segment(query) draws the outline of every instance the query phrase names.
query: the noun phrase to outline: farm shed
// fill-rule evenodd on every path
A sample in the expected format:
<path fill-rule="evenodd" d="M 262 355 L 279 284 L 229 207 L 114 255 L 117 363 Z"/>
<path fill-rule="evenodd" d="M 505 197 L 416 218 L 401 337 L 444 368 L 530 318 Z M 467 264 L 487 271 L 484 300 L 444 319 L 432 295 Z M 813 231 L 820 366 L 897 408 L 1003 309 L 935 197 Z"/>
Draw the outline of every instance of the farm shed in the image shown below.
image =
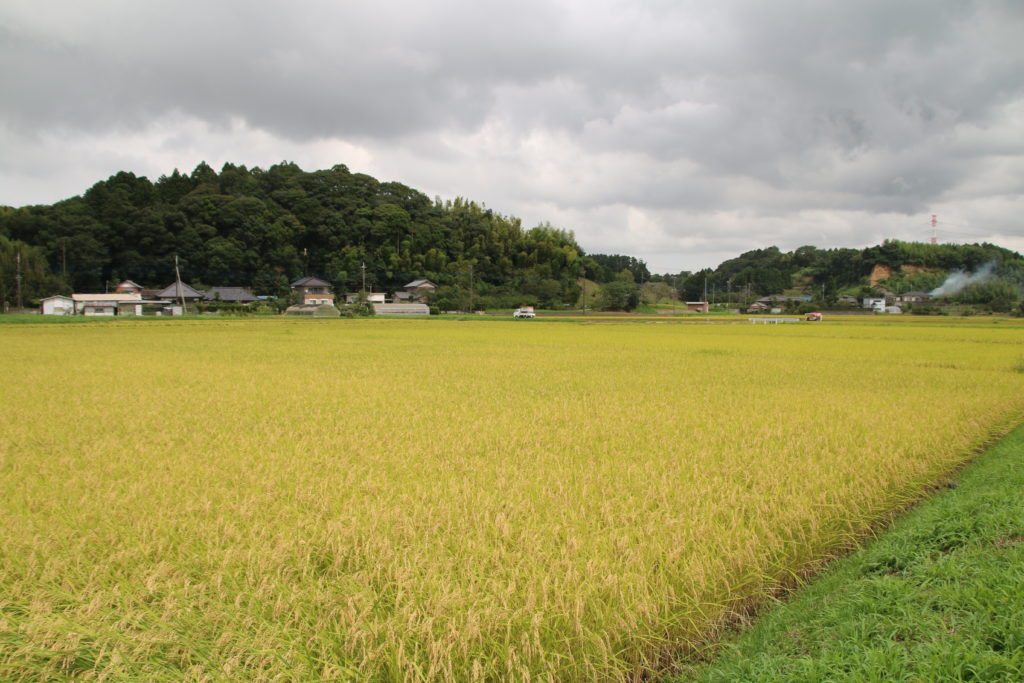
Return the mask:
<path fill-rule="evenodd" d="M 285 315 L 305 316 L 316 317 L 340 317 L 340 311 L 334 306 L 330 304 L 323 304 L 321 305 L 296 305 L 288 307 L 285 311 Z"/>
<path fill-rule="evenodd" d="M 687 310 L 692 312 L 707 313 L 709 312 L 709 307 L 708 302 L 704 301 L 688 301 L 684 303 L 686 304 Z"/>
<path fill-rule="evenodd" d="M 88 316 L 141 315 L 142 301 L 141 294 L 102 294 L 85 293 L 71 295 L 75 305 L 75 313 Z"/>
<path fill-rule="evenodd" d="M 369 292 L 365 294 L 367 302 L 373 304 L 381 304 L 386 303 L 386 293 L 382 292 Z M 355 303 L 358 299 L 361 293 L 350 293 L 346 295 L 346 304 L 350 304 Z"/>
<path fill-rule="evenodd" d="M 397 315 L 420 316 L 427 316 L 430 315 L 428 305 L 420 303 L 393 303 L 389 304 L 383 303 L 375 303 L 373 306 L 375 314 L 380 315 Z"/>
<path fill-rule="evenodd" d="M 73 315 L 75 311 L 75 305 L 74 300 L 70 297 L 59 295 L 47 297 L 40 300 L 40 313 L 43 315 Z"/>

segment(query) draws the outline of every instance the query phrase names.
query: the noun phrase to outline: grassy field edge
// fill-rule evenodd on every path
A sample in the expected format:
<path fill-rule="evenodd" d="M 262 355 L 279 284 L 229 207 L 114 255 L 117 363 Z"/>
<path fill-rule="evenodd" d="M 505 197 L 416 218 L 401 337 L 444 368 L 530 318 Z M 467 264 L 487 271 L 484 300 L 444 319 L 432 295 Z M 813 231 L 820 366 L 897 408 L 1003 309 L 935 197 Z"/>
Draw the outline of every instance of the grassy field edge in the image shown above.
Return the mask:
<path fill-rule="evenodd" d="M 1024 680 L 1024 514 L 1024 428 L 1019 427 L 962 470 L 952 484 L 899 518 L 885 534 L 850 556 L 835 563 L 825 574 L 793 595 L 792 600 L 763 614 L 752 628 L 721 644 L 716 658 L 707 662 L 681 663 L 670 681 L 970 680 Z"/>

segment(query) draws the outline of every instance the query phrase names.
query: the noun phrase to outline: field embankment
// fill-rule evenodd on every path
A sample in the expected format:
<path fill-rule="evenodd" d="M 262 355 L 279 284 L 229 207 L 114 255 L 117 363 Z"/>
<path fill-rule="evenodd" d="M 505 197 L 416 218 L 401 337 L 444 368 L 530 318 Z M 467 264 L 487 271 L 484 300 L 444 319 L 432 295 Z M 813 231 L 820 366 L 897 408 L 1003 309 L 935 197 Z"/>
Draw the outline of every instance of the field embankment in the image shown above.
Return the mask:
<path fill-rule="evenodd" d="M 764 615 L 756 626 L 723 649 L 716 664 L 694 668 L 669 680 L 718 682 L 745 681 L 902 680 L 939 681 L 985 680 L 1024 681 L 1024 503 L 1024 431 L 1021 427 L 957 476 L 955 485 L 920 505 L 865 549 L 840 562 L 788 603 Z"/>
<path fill-rule="evenodd" d="M 104 675 L 116 679 L 518 678 L 603 679 L 655 672 L 725 617 L 800 577 L 924 491 L 1024 416 L 1024 373 L 1016 372 L 1024 347 L 1019 328 L 876 325 L 713 326 L 372 320 L 169 321 L 0 326 L 0 345 L 6 376 L 0 395 L 0 673 L 16 681 Z"/>

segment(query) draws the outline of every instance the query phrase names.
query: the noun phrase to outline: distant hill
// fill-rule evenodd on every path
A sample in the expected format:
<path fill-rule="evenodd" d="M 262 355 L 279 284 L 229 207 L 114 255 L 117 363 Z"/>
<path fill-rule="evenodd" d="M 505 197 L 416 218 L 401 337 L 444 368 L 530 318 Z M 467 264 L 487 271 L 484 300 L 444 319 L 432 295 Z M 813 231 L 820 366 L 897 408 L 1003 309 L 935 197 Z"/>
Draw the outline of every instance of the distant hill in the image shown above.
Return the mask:
<path fill-rule="evenodd" d="M 545 224 L 524 230 L 518 218 L 502 215 L 468 199 L 435 200 L 398 182 L 382 182 L 341 165 L 309 173 L 287 161 L 264 169 L 225 164 L 219 173 L 203 162 L 187 175 L 176 170 L 154 181 L 123 171 L 90 187 L 83 195 L 53 204 L 20 208 L 0 207 L 0 301 L 14 300 L 16 260 L 20 253 L 24 301 L 59 292 L 99 291 L 125 278 L 152 287 L 164 287 L 174 279 L 174 256 L 178 255 L 183 279 L 194 286 L 246 286 L 260 294 L 285 295 L 290 281 L 306 274 L 328 279 L 339 292 L 360 290 L 365 275 L 368 289 L 391 292 L 420 277 L 439 284 L 438 299 L 451 307 L 463 307 L 472 291 L 474 305 L 489 307 L 576 305 L 580 299 L 582 278 L 610 287 L 606 302 L 637 300 L 628 287 L 645 282 L 670 282 L 686 300 L 700 299 L 706 291 L 723 301 L 741 290 L 745 296 L 772 294 L 795 288 L 826 299 L 842 292 L 882 284 L 895 288 L 931 289 L 954 270 L 972 271 L 992 263 L 993 277 L 1019 293 L 1024 265 L 1020 254 L 992 245 L 936 245 L 891 241 L 865 249 L 820 249 L 809 245 L 786 253 L 775 247 L 753 250 L 696 274 L 652 275 L 643 261 L 627 255 L 587 254 L 570 232 Z"/>
<path fill-rule="evenodd" d="M 988 304 L 995 301 L 1006 310 L 1021 298 L 1024 285 L 1024 258 L 1019 253 L 991 244 L 934 244 L 889 240 L 880 245 L 861 249 L 823 249 L 806 245 L 788 253 L 773 247 L 749 251 L 716 267 L 689 274 L 678 283 L 682 296 L 690 300 L 702 298 L 705 290 L 717 300 L 739 302 L 752 297 L 795 291 L 807 294 L 822 304 L 834 303 L 841 294 L 863 295 L 885 291 L 897 294 L 913 291 L 929 292 L 937 289 L 954 273 L 964 273 L 956 287 L 947 287 L 939 291 L 968 303 Z"/>
<path fill-rule="evenodd" d="M 310 274 L 328 279 L 342 292 L 361 288 L 364 268 L 368 288 L 390 291 L 420 277 L 461 290 L 472 286 L 478 295 L 507 296 L 514 306 L 524 300 L 547 305 L 578 300 L 577 277 L 609 278 L 607 267 L 585 254 L 572 233 L 545 224 L 525 230 L 517 218 L 504 216 L 466 199 L 440 202 L 398 182 L 382 182 L 341 165 L 310 173 L 289 162 L 263 169 L 225 164 L 219 173 L 203 162 L 187 175 L 176 171 L 155 181 L 123 171 L 92 186 L 84 195 L 50 205 L 0 209 L 0 237 L 32 247 L 34 294 L 51 294 L 53 289 L 97 290 L 125 278 L 151 286 L 164 286 L 174 279 L 174 255 L 179 257 L 183 278 L 193 284 L 250 286 L 262 294 L 283 294 L 292 279 Z"/>

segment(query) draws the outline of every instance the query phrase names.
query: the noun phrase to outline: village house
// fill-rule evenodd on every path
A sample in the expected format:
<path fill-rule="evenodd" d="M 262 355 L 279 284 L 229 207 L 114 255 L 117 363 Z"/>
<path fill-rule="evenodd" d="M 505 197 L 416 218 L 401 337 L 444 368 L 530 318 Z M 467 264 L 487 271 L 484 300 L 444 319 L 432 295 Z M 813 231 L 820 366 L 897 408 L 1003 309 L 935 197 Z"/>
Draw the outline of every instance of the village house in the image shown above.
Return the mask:
<path fill-rule="evenodd" d="M 418 279 L 408 283 L 403 287 L 404 291 L 396 291 L 394 297 L 394 301 L 403 303 L 410 302 L 425 302 L 437 289 L 437 285 L 428 279 Z"/>
<path fill-rule="evenodd" d="M 897 303 L 923 303 L 931 300 L 932 296 L 929 292 L 917 291 L 912 292 L 907 292 L 901 295 L 897 299 Z"/>
<path fill-rule="evenodd" d="M 332 292 L 330 283 L 315 277 L 308 276 L 291 283 L 291 288 L 298 296 L 298 300 L 297 305 L 302 306 L 334 305 L 334 296 Z"/>
<path fill-rule="evenodd" d="M 246 288 L 240 287 L 212 287 L 204 293 L 204 300 L 208 302 L 218 301 L 228 303 L 251 304 L 259 301 L 259 298 Z"/>
<path fill-rule="evenodd" d="M 773 313 L 781 313 L 786 305 L 790 302 L 808 302 L 812 301 L 812 297 L 798 296 L 780 295 L 768 295 L 760 298 L 747 308 L 747 313 L 755 313 L 767 311 Z"/>
<path fill-rule="evenodd" d="M 321 317 L 336 317 L 340 315 L 340 311 L 334 306 L 334 296 L 330 289 L 330 283 L 315 277 L 308 276 L 292 282 L 291 287 L 297 298 L 298 303 L 289 307 L 284 311 L 288 315 L 295 315 Z"/>
<path fill-rule="evenodd" d="M 863 308 L 870 309 L 877 312 L 884 312 L 886 307 L 886 299 L 883 297 L 868 297 L 863 299 L 863 303 L 862 304 Z"/>
<path fill-rule="evenodd" d="M 195 303 L 203 300 L 204 293 L 191 287 L 185 283 L 181 283 L 180 292 L 179 291 L 178 283 L 174 283 L 156 293 L 157 299 L 167 299 L 175 302 L 179 302 L 183 299 L 185 303 Z"/>
<path fill-rule="evenodd" d="M 784 295 L 771 295 L 759 298 L 757 301 L 770 305 L 784 305 L 790 302 L 812 302 L 814 297 L 803 295 L 790 296 Z"/>
<path fill-rule="evenodd" d="M 130 280 L 124 280 L 116 286 L 114 292 L 120 294 L 142 294 L 144 290 L 142 286 Z"/>

